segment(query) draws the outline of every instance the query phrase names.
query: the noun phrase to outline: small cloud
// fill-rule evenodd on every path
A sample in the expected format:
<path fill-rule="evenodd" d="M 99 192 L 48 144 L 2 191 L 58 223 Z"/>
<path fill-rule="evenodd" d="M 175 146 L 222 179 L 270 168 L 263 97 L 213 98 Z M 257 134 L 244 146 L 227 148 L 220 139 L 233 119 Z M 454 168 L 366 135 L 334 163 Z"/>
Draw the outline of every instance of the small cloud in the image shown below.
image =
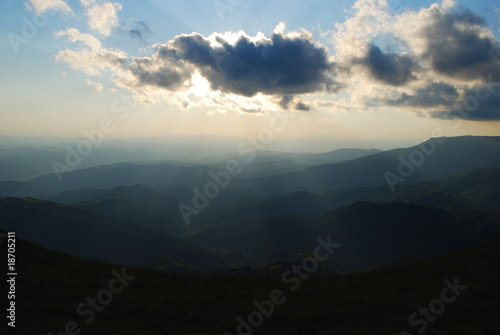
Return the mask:
<path fill-rule="evenodd" d="M 29 3 L 37 14 L 40 14 L 45 12 L 48 10 L 60 11 L 63 13 L 69 14 L 73 14 L 72 10 L 68 4 L 62 0 L 29 0 Z"/>
<path fill-rule="evenodd" d="M 100 3 L 90 0 L 82 0 L 81 2 L 84 7 L 87 7 L 86 12 L 89 27 L 104 36 L 109 36 L 114 28 L 119 27 L 117 13 L 122 9 L 122 5 L 117 2 L 113 3 L 109 2 Z"/>
<path fill-rule="evenodd" d="M 280 107 L 286 110 L 291 109 L 303 111 L 308 111 L 311 109 L 310 105 L 302 101 L 298 98 L 291 95 L 285 95 L 283 96 L 282 96 L 278 103 Z"/>
<path fill-rule="evenodd" d="M 56 38 L 65 38 L 74 43 L 78 43 L 80 47 L 76 50 L 60 50 L 55 56 L 55 60 L 64 62 L 68 64 L 74 69 L 96 76 L 100 75 L 103 70 L 113 70 L 116 74 L 123 67 L 127 56 L 124 52 L 111 50 L 103 48 L 101 42 L 94 36 L 90 34 L 81 33 L 77 28 L 71 28 L 66 30 L 58 31 L 55 34 Z"/>
<path fill-rule="evenodd" d="M 134 21 L 134 27 L 132 28 L 127 28 L 129 37 L 134 38 L 132 39 L 137 39 L 142 42 L 146 42 L 147 38 L 151 36 L 152 35 L 152 31 L 150 29 L 144 22 L 140 21 Z"/>
<path fill-rule="evenodd" d="M 255 114 L 266 114 L 260 109 L 256 109 L 244 108 L 240 108 L 240 112 L 244 113 Z"/>
<path fill-rule="evenodd" d="M 95 91 L 101 92 L 104 88 L 104 87 L 101 83 L 95 82 L 89 79 L 87 79 L 86 82 L 88 85 L 93 87 L 97 90 Z"/>
<path fill-rule="evenodd" d="M 304 102 L 301 101 L 296 104 L 295 104 L 294 108 L 295 110 L 306 111 L 310 111 L 311 108 L 309 104 L 307 104 Z"/>

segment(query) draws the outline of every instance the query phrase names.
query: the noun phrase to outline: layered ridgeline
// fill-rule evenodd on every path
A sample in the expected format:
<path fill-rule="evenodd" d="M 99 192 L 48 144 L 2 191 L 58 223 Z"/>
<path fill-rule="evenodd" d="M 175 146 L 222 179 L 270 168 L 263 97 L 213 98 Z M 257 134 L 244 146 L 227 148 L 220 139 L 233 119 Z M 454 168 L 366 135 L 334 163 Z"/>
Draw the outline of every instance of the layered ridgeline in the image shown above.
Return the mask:
<path fill-rule="evenodd" d="M 440 179 L 403 184 L 395 192 L 391 192 L 387 185 L 360 187 L 348 187 L 324 193 L 314 193 L 303 191 L 266 197 L 246 196 L 221 204 L 215 204 L 193 217 L 191 228 L 199 230 L 224 222 L 238 221 L 242 218 L 249 219 L 289 214 L 315 215 L 360 201 L 368 201 L 380 203 L 397 202 L 407 202 L 446 210 L 454 212 L 463 212 L 480 213 L 486 211 L 500 211 L 500 168 L 490 168 L 460 173 Z"/>
<path fill-rule="evenodd" d="M 330 236 L 331 240 L 342 245 L 333 264 L 328 265 L 322 271 L 326 273 L 347 273 L 370 268 L 401 264 L 438 256 L 495 236 L 500 236 L 500 221 L 497 213 L 474 214 L 452 213 L 437 209 L 402 203 L 380 204 L 363 202 L 336 209 L 322 214 L 308 216 L 291 214 L 250 218 L 240 217 L 236 220 L 223 222 L 201 230 L 183 229 L 174 221 L 165 220 L 156 224 L 140 217 L 132 217 L 133 210 L 124 210 L 121 217 L 108 215 L 100 208 L 101 200 L 75 205 L 65 205 L 31 199 L 3 198 L 0 202 L 0 228 L 17 232 L 18 236 L 51 249 L 77 256 L 133 266 L 140 266 L 178 272 L 202 272 L 208 270 L 235 268 L 245 266 L 258 266 L 300 258 L 304 254 L 311 253 L 317 243 L 317 238 Z M 111 206 L 111 211 L 117 211 L 116 205 L 125 200 L 109 198 L 115 205 Z"/>
<path fill-rule="evenodd" d="M 301 191 L 318 192 L 329 192 L 343 187 L 385 185 L 394 192 L 404 183 L 435 179 L 470 170 L 500 166 L 500 137 L 468 137 L 435 138 L 413 147 L 386 151 L 339 163 L 316 165 L 302 170 L 285 173 L 277 167 L 272 176 L 258 177 L 244 171 L 259 157 L 257 150 L 245 152 L 220 163 L 216 166 L 201 165 L 195 166 L 183 166 L 170 163 L 146 164 L 122 163 L 77 170 L 59 175 L 53 174 L 32 179 L 14 184 L 0 181 L 0 196 L 14 196 L 51 197 L 63 191 L 90 188 L 100 189 L 141 184 L 163 191 L 190 193 L 190 199 L 194 196 L 192 188 L 196 187 L 202 193 L 207 184 L 214 181 L 213 175 L 222 174 L 230 177 L 229 181 L 219 182 L 220 188 L 224 188 L 224 192 L 219 192 L 220 196 L 228 190 L 239 191 L 251 190 L 257 194 L 272 195 Z M 228 168 L 234 173 L 227 173 Z"/>
<path fill-rule="evenodd" d="M 235 180 L 229 188 L 242 189 L 251 188 L 268 195 L 287 193 L 298 191 L 325 192 L 345 187 L 379 185 L 386 185 L 392 191 L 396 191 L 401 184 L 425 180 L 431 180 L 470 170 L 500 166 L 500 137 L 468 137 L 440 138 L 433 138 L 417 146 L 408 148 L 391 150 L 336 164 L 327 164 L 316 166 L 300 171 L 270 177 L 241 180 Z"/>
<path fill-rule="evenodd" d="M 300 281 L 300 286 L 293 290 L 296 284 L 284 283 L 280 278 L 218 277 L 183 275 L 120 266 L 82 259 L 54 252 L 23 240 L 17 237 L 16 327 L 19 334 L 43 334 L 64 332 L 66 327 L 87 334 L 193 334 L 237 334 L 237 327 L 247 328 L 249 314 L 259 311 L 255 304 L 262 305 L 270 299 L 271 291 L 280 290 L 285 299 L 281 304 L 266 308 L 261 325 L 253 329 L 254 333 L 275 334 L 371 334 L 375 335 L 416 333 L 420 330 L 438 334 L 459 334 L 490 335 L 497 334 L 500 289 L 497 283 L 500 278 L 500 240 L 496 239 L 447 256 L 421 263 L 357 274 L 337 276 L 312 276 Z M 440 313 L 430 315 L 431 321 L 419 312 L 420 305 L 435 312 L 444 289 L 447 302 Z M 113 279 L 114 288 L 123 288 L 108 301 L 103 293 Z M 97 298 L 96 305 L 89 305 L 88 298 Z M 331 257 L 336 257 L 342 246 Z"/>
<path fill-rule="evenodd" d="M 441 179 L 399 184 L 394 192 L 386 184 L 370 186 L 352 186 L 321 193 L 305 191 L 269 196 L 263 190 L 231 188 L 233 184 L 250 180 L 235 178 L 219 196 L 212 199 L 210 206 L 191 217 L 191 224 L 187 226 L 179 207 L 179 203 L 192 201 L 191 183 L 201 182 L 203 173 L 213 174 L 215 168 L 206 166 L 182 167 L 170 165 L 170 170 L 160 171 L 161 164 L 141 166 L 126 163 L 71 172 L 58 187 L 94 186 L 101 182 L 113 185 L 127 179 L 147 181 L 151 184 L 156 176 L 166 174 L 170 181 L 183 185 L 162 185 L 158 180 L 153 186 L 139 185 L 67 190 L 45 198 L 56 202 L 27 199 L 5 198 L 1 200 L 0 228 L 17 231 L 21 237 L 55 250 L 82 257 L 116 263 L 182 272 L 198 272 L 239 268 L 245 266 L 278 268 L 311 252 L 317 237 L 329 235 L 344 246 L 335 262 L 320 270 L 326 273 L 349 272 L 410 262 L 438 256 L 500 234 L 498 229 L 500 182 L 500 168 L 490 168 L 458 173 Z M 436 144 L 429 159 L 442 156 L 436 150 L 451 143 L 469 142 L 455 151 L 455 159 L 448 157 L 448 169 L 455 171 L 460 162 L 474 161 L 461 159 L 463 154 L 472 155 L 472 151 L 479 155 L 471 165 L 487 166 L 495 163 L 498 138 L 460 138 L 429 140 Z M 3 192 L 11 192 L 15 185 L 40 192 L 48 187 L 39 181 L 48 182 L 54 175 L 35 179 L 38 183 L 6 182 Z M 334 168 L 376 158 L 381 162 L 388 151 L 338 164 L 319 166 L 315 168 Z M 427 161 L 414 170 L 427 167 Z M 354 184 L 358 181 L 354 176 L 350 183 Z M 277 180 L 288 175 L 278 175 Z"/>
<path fill-rule="evenodd" d="M 198 243 L 158 234 L 142 225 L 115 216 L 111 216 L 93 206 L 79 205 L 70 206 L 28 198 L 24 199 L 16 198 L 0 198 L 0 228 L 9 231 L 15 231 L 18 237 L 36 243 L 53 250 L 76 256 L 132 266 L 159 268 L 169 271 L 191 272 L 196 270 L 233 267 L 236 261 L 244 256 L 239 253 L 222 252 L 204 247 Z"/>

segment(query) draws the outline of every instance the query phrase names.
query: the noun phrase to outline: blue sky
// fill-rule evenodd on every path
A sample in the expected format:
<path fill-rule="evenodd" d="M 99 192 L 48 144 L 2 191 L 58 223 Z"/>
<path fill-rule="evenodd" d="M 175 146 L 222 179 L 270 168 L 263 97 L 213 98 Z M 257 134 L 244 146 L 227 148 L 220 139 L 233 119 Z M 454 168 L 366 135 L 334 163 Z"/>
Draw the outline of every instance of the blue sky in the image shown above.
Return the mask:
<path fill-rule="evenodd" d="M 404 0 L 314 1 L 269 1 L 251 0 L 191 1 L 162 1 L 46 0 L 4 1 L 0 13 L 0 52 L 2 56 L 0 90 L 0 134 L 81 137 L 84 130 L 96 128 L 104 117 L 112 119 L 115 126 L 111 137 L 158 136 L 173 134 L 212 134 L 236 136 L 251 136 L 267 125 L 272 113 L 293 113 L 294 121 L 280 137 L 329 136 L 354 139 L 426 139 L 440 129 L 444 135 L 497 135 L 500 116 L 500 88 L 488 82 L 500 81 L 500 11 L 495 1 L 408 1 Z M 129 109 L 127 116 L 119 118 L 119 106 Z"/>

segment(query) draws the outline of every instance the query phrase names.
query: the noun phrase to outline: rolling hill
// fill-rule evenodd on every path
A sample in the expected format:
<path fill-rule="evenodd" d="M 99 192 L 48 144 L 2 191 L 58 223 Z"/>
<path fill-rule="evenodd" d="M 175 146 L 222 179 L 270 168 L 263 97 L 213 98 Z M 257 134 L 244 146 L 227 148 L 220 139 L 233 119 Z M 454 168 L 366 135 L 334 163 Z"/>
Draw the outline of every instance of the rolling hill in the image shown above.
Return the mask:
<path fill-rule="evenodd" d="M 244 252 L 249 255 L 271 248 L 292 249 L 304 251 L 313 248 L 317 237 L 331 235 L 332 240 L 345 246 L 338 253 L 336 259 L 349 272 L 358 271 L 381 264 L 400 264 L 434 257 L 463 248 L 477 242 L 496 236 L 500 236 L 500 226 L 497 214 L 470 215 L 450 213 L 442 210 L 403 203 L 383 204 L 361 202 L 314 216 L 286 215 L 249 219 L 242 217 L 238 221 L 224 222 L 193 234 L 190 239 L 212 247 Z"/>
<path fill-rule="evenodd" d="M 498 331 L 500 303 L 500 287 L 496 284 L 500 278 L 500 240 L 496 239 L 435 259 L 415 264 L 349 275 L 323 276 L 314 275 L 302 281 L 300 287 L 294 291 L 279 279 L 262 275 L 255 278 L 231 276 L 223 278 L 217 277 L 171 274 L 159 271 L 123 267 L 78 258 L 55 252 L 25 241 L 17 237 L 18 271 L 16 301 L 17 313 L 16 330 L 18 334 L 59 333 L 71 321 L 85 334 L 105 334 L 126 335 L 133 334 L 156 335 L 168 333 L 185 335 L 234 333 L 238 325 L 238 317 L 245 319 L 257 309 L 252 302 L 269 299 L 270 293 L 279 288 L 287 299 L 283 304 L 275 306 L 274 312 L 254 333 L 295 335 L 310 334 L 318 335 L 331 333 L 349 335 L 370 334 L 374 335 L 399 334 L 403 331 L 416 334 L 419 328 L 409 324 L 408 318 L 422 306 L 427 307 L 446 287 L 445 280 L 465 286 L 453 302 L 446 305 L 444 311 L 428 323 L 427 334 L 442 334 L 495 335 Z M 96 314 L 93 322 L 87 323 L 88 314 L 78 315 L 75 309 L 89 297 L 95 297 L 114 277 L 112 270 L 125 273 L 129 278 L 127 286 Z M 3 253 L 5 244 L 0 244 Z M 282 274 L 285 269 L 278 269 Z"/>
<path fill-rule="evenodd" d="M 314 193 L 303 191 L 261 198 L 245 198 L 221 204 L 217 204 L 204 210 L 198 216 L 193 216 L 191 228 L 200 230 L 223 222 L 239 221 L 243 217 L 247 219 L 283 215 L 288 214 L 315 215 L 360 201 L 368 201 L 381 203 L 396 202 L 408 202 L 421 205 L 438 208 L 454 212 L 471 212 L 500 211 L 500 168 L 490 168 L 460 173 L 441 179 L 404 184 L 398 187 L 397 192 L 391 192 L 386 185 L 359 187 L 349 187 L 325 193 Z"/>

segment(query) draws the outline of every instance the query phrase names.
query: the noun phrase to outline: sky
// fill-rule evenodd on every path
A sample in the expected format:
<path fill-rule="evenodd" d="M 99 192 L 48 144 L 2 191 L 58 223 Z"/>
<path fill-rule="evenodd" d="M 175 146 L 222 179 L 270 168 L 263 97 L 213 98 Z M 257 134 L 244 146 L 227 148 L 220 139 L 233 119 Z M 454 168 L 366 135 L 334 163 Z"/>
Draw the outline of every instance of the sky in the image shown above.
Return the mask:
<path fill-rule="evenodd" d="M 79 137 L 97 128 L 111 138 L 207 134 L 229 136 L 254 136 L 270 128 L 284 138 L 321 137 L 362 140 L 389 139 L 424 140 L 433 136 L 500 135 L 500 50 L 500 5 L 495 1 L 360 0 L 356 1 L 236 0 L 175 1 L 37 0 L 19 1 L 3 0 L 0 11 L 0 119 L 0 135 Z M 278 114 L 283 126 L 271 128 Z"/>

